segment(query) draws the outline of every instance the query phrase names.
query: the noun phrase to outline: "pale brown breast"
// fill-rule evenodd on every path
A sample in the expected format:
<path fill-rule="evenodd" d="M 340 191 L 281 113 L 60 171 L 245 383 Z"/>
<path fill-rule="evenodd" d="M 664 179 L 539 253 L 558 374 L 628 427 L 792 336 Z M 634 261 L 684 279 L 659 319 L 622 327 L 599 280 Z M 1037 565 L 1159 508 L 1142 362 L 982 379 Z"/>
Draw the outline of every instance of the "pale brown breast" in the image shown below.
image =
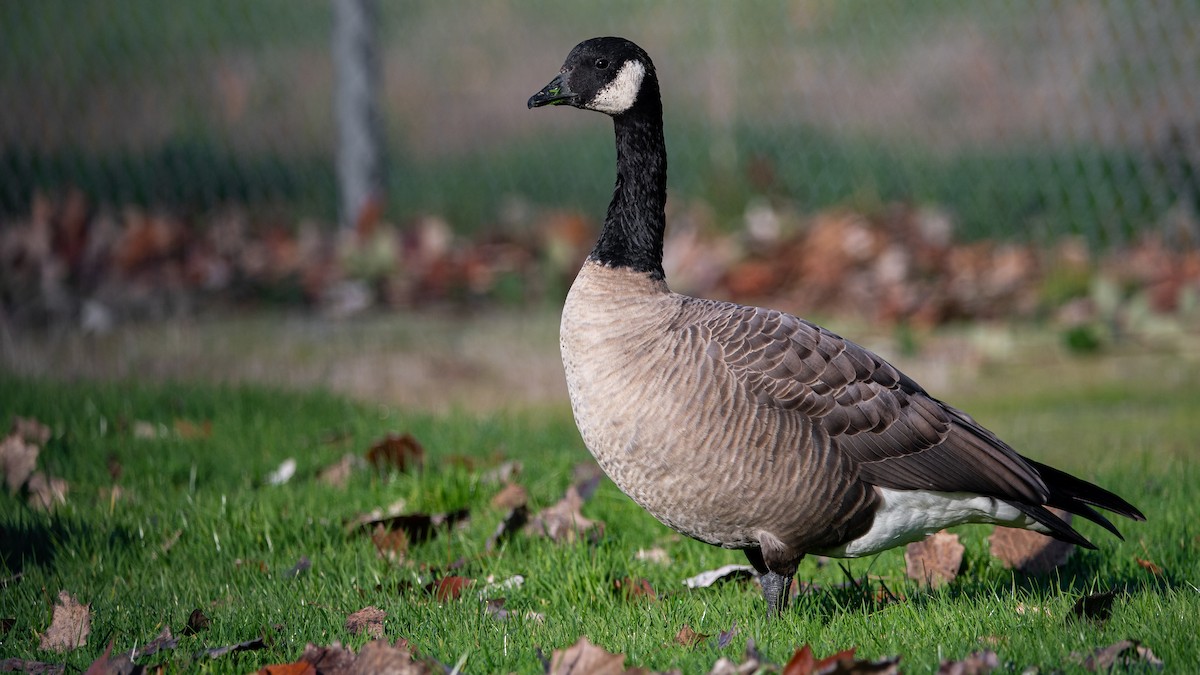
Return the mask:
<path fill-rule="evenodd" d="M 570 290 L 563 312 L 560 343 L 574 415 L 585 444 L 608 475 L 629 496 L 668 526 L 692 537 L 732 549 L 758 545 L 760 531 L 766 530 L 789 546 L 805 550 L 835 544 L 861 523 L 853 515 L 871 507 L 873 493 L 855 479 L 853 467 L 831 446 L 828 436 L 805 415 L 760 404 L 722 360 L 705 315 L 712 307 L 670 292 L 665 283 L 628 270 L 587 262 Z"/>

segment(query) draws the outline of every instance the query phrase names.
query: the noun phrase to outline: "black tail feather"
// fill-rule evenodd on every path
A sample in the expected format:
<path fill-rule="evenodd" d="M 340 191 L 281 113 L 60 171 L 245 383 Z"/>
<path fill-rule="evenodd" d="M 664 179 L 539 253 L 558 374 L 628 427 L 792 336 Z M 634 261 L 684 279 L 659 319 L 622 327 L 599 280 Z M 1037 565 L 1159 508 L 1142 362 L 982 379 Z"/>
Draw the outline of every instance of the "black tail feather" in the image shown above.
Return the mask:
<path fill-rule="evenodd" d="M 1096 485 L 1044 464 L 1024 458 L 1039 473 L 1050 493 L 1049 498 L 1044 505 L 1033 505 L 1014 502 L 1008 502 L 1030 517 L 1050 530 L 1051 536 L 1090 549 L 1096 548 L 1093 544 L 1046 507 L 1054 507 L 1082 517 L 1099 525 L 1123 540 L 1123 536 L 1109 519 L 1092 507 L 1096 506 L 1136 521 L 1144 521 L 1145 517 L 1139 510 L 1121 497 Z"/>
<path fill-rule="evenodd" d="M 1081 503 L 1096 506 L 1136 521 L 1145 521 L 1145 517 L 1140 510 L 1119 496 L 1094 484 L 1044 464 L 1025 458 L 1028 463 L 1036 469 L 1052 494 L 1047 504 L 1075 512 L 1073 506 Z M 1079 515 L 1095 520 L 1085 513 Z M 1112 529 L 1110 522 L 1106 529 Z M 1061 506 L 1055 502 L 1063 502 Z M 1102 525 L 1106 523 L 1096 521 Z"/>
<path fill-rule="evenodd" d="M 1050 530 L 1049 535 L 1057 539 L 1089 549 L 1097 549 L 1095 545 L 1079 533 L 1066 522 L 1043 506 L 1032 505 L 1015 502 L 1008 502 L 1012 505 Z"/>

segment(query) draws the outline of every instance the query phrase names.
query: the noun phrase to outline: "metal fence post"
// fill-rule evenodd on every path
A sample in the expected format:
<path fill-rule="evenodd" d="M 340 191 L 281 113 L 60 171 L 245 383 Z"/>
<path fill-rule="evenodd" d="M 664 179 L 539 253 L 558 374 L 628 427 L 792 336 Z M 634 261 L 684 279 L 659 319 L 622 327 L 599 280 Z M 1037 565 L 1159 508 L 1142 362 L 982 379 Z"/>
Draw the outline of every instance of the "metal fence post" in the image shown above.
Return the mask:
<path fill-rule="evenodd" d="M 335 75 L 334 100 L 337 134 L 336 160 L 339 189 L 339 220 L 342 227 L 354 227 L 365 218 L 370 218 L 381 206 L 382 194 L 381 127 L 378 100 L 380 77 L 380 63 L 377 35 L 379 8 L 377 0 L 333 0 L 334 24 L 332 49 Z"/>

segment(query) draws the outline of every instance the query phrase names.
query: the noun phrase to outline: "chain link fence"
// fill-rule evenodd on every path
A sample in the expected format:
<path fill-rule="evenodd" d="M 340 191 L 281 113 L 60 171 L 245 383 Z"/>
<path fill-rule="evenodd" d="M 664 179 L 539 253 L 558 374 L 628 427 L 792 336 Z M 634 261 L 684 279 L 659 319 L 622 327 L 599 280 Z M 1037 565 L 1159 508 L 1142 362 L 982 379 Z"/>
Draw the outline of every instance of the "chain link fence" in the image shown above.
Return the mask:
<path fill-rule="evenodd" d="M 551 78 L 574 43 L 598 34 L 621 34 L 643 45 L 657 62 L 666 101 L 673 200 L 706 202 L 724 227 L 741 227 L 748 205 L 782 199 L 806 213 L 844 202 L 869 207 L 899 200 L 936 205 L 952 215 L 961 236 L 1048 239 L 1076 233 L 1098 247 L 1120 243 L 1147 229 L 1161 229 L 1180 241 L 1196 243 L 1200 153 L 1200 6 L 1195 0 L 991 0 L 987 2 L 835 0 L 779 2 L 617 2 L 585 7 L 545 0 L 483 3 L 420 1 L 381 4 L 379 22 L 387 219 L 399 222 L 427 212 L 442 215 L 460 232 L 480 231 L 528 212 L 528 205 L 567 207 L 601 215 L 611 190 L 613 154 L 609 126 L 594 115 L 525 109 L 525 99 Z M 331 57 L 332 7 L 319 0 L 214 0 L 172 4 L 156 0 L 37 0 L 0 3 L 0 218 L 27 213 L 34 194 L 78 188 L 103 209 L 135 203 L 199 214 L 233 203 L 294 219 L 336 220 L 334 73 Z"/>

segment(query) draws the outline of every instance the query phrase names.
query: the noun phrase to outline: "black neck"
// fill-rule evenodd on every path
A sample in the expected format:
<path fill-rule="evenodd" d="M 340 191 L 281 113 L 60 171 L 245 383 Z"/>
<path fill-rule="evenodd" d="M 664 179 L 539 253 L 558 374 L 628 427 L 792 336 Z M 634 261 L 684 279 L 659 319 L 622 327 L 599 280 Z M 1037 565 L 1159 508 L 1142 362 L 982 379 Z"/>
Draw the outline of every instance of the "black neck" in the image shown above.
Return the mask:
<path fill-rule="evenodd" d="M 617 172 L 616 183 L 603 228 L 590 258 L 608 266 L 625 267 L 648 274 L 657 279 L 665 278 L 662 266 L 665 217 L 667 156 L 663 133 L 661 101 L 656 90 L 644 87 L 638 103 L 626 113 L 614 117 L 617 155 Z"/>

